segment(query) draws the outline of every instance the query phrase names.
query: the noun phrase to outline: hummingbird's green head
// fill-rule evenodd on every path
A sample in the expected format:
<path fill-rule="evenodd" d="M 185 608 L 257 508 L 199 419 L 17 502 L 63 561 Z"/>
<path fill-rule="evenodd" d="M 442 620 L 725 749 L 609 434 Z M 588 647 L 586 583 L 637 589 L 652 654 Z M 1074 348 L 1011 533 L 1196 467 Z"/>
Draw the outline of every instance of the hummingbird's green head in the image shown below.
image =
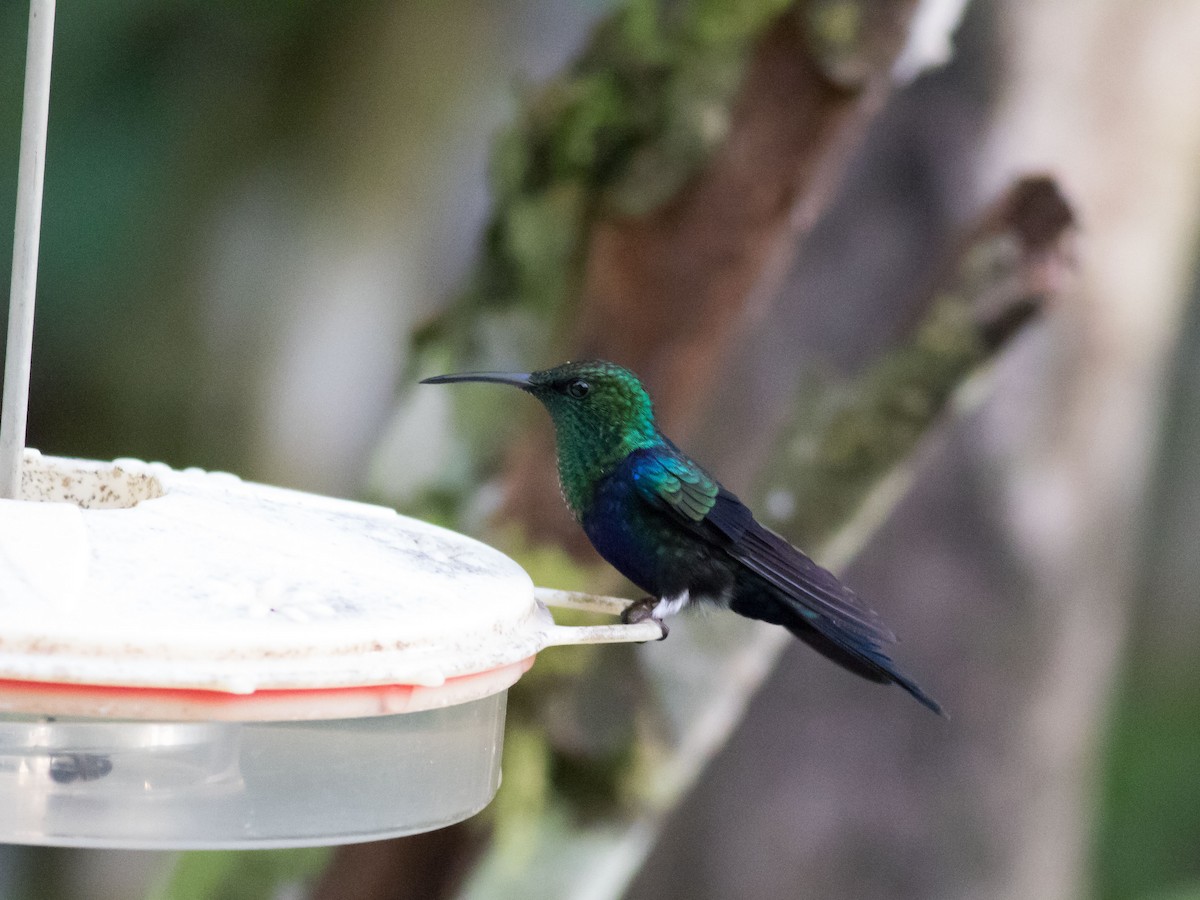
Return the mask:
<path fill-rule="evenodd" d="M 474 381 L 506 384 L 518 387 L 536 397 L 550 413 L 556 430 L 560 479 L 567 502 L 578 516 L 589 498 L 593 484 L 633 450 L 656 445 L 662 440 L 655 427 L 652 403 L 640 380 L 629 370 L 605 361 L 568 362 L 550 369 L 529 373 L 468 373 L 438 376 L 426 379 L 421 383 L 444 383 Z"/>

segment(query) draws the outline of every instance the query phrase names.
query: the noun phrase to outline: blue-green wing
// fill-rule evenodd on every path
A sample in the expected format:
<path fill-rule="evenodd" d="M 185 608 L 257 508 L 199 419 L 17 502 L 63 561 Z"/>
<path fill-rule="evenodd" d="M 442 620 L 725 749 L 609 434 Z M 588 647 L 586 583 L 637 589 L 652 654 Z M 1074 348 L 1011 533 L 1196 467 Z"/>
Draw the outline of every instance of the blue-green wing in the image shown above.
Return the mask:
<path fill-rule="evenodd" d="M 653 507 L 665 512 L 712 546 L 714 551 L 724 553 L 754 572 L 796 603 L 798 612 L 817 626 L 821 619 L 862 639 L 879 642 L 894 641 L 894 636 L 881 619 L 834 576 L 785 540 L 756 521 L 747 506 L 673 446 L 638 452 L 632 461 L 635 481 L 643 498 Z"/>
<path fill-rule="evenodd" d="M 709 544 L 714 553 L 722 553 L 768 584 L 767 591 L 749 591 L 734 597 L 730 605 L 737 613 L 783 625 L 815 649 L 859 675 L 880 682 L 898 684 L 931 710 L 941 713 L 939 705 L 914 682 L 898 670 L 883 648 L 896 639 L 878 615 L 833 575 L 779 535 L 757 522 L 747 507 L 671 444 L 631 455 L 632 474 L 642 500 Z"/>
<path fill-rule="evenodd" d="M 672 448 L 637 451 L 631 460 L 632 477 L 641 495 L 654 506 L 667 510 L 685 523 L 693 526 L 702 523 L 713 510 L 721 488 L 715 480 Z"/>

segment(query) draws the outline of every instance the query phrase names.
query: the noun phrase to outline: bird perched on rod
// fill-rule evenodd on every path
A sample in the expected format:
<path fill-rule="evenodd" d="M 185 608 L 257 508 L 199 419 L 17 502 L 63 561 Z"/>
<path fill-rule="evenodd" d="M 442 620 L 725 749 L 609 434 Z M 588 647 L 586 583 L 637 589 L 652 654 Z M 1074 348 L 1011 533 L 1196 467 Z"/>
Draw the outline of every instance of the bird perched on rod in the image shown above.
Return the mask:
<path fill-rule="evenodd" d="M 658 622 L 692 604 L 712 603 L 750 618 L 784 626 L 802 641 L 851 672 L 878 683 L 898 685 L 939 715 L 941 706 L 893 664 L 884 647 L 896 639 L 880 618 L 835 576 L 755 519 L 751 511 L 657 429 L 650 398 L 636 375 L 606 361 L 582 361 L 531 373 L 460 373 L 427 378 L 421 383 L 488 382 L 515 386 L 536 397 L 551 414 L 556 433 L 559 478 L 565 501 L 600 555 L 650 596 L 627 607 L 622 617 L 627 623 L 652 618 Z"/>

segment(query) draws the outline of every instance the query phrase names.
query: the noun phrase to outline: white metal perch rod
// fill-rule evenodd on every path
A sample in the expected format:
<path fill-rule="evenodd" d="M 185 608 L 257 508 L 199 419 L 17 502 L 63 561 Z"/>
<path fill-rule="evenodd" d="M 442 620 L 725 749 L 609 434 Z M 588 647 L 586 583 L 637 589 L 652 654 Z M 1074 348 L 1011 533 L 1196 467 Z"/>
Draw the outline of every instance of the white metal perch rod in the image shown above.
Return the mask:
<path fill-rule="evenodd" d="M 27 413 L 46 145 L 55 0 L 31 0 L 14 234 L 12 275 L 2 409 L 0 416 L 0 498 L 19 499 Z"/>

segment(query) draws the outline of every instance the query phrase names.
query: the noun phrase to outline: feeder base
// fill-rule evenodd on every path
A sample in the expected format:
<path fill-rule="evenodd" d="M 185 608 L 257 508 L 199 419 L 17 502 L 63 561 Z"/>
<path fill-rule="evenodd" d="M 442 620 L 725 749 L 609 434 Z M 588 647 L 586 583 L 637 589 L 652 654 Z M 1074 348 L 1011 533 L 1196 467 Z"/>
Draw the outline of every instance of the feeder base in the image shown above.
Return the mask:
<path fill-rule="evenodd" d="M 0 843 L 139 849 L 258 849 L 338 844 L 377 840 L 441 828 L 469 817 L 485 807 L 498 788 L 506 691 L 479 700 L 424 712 L 346 720 L 282 722 L 142 722 L 0 716 Z"/>

